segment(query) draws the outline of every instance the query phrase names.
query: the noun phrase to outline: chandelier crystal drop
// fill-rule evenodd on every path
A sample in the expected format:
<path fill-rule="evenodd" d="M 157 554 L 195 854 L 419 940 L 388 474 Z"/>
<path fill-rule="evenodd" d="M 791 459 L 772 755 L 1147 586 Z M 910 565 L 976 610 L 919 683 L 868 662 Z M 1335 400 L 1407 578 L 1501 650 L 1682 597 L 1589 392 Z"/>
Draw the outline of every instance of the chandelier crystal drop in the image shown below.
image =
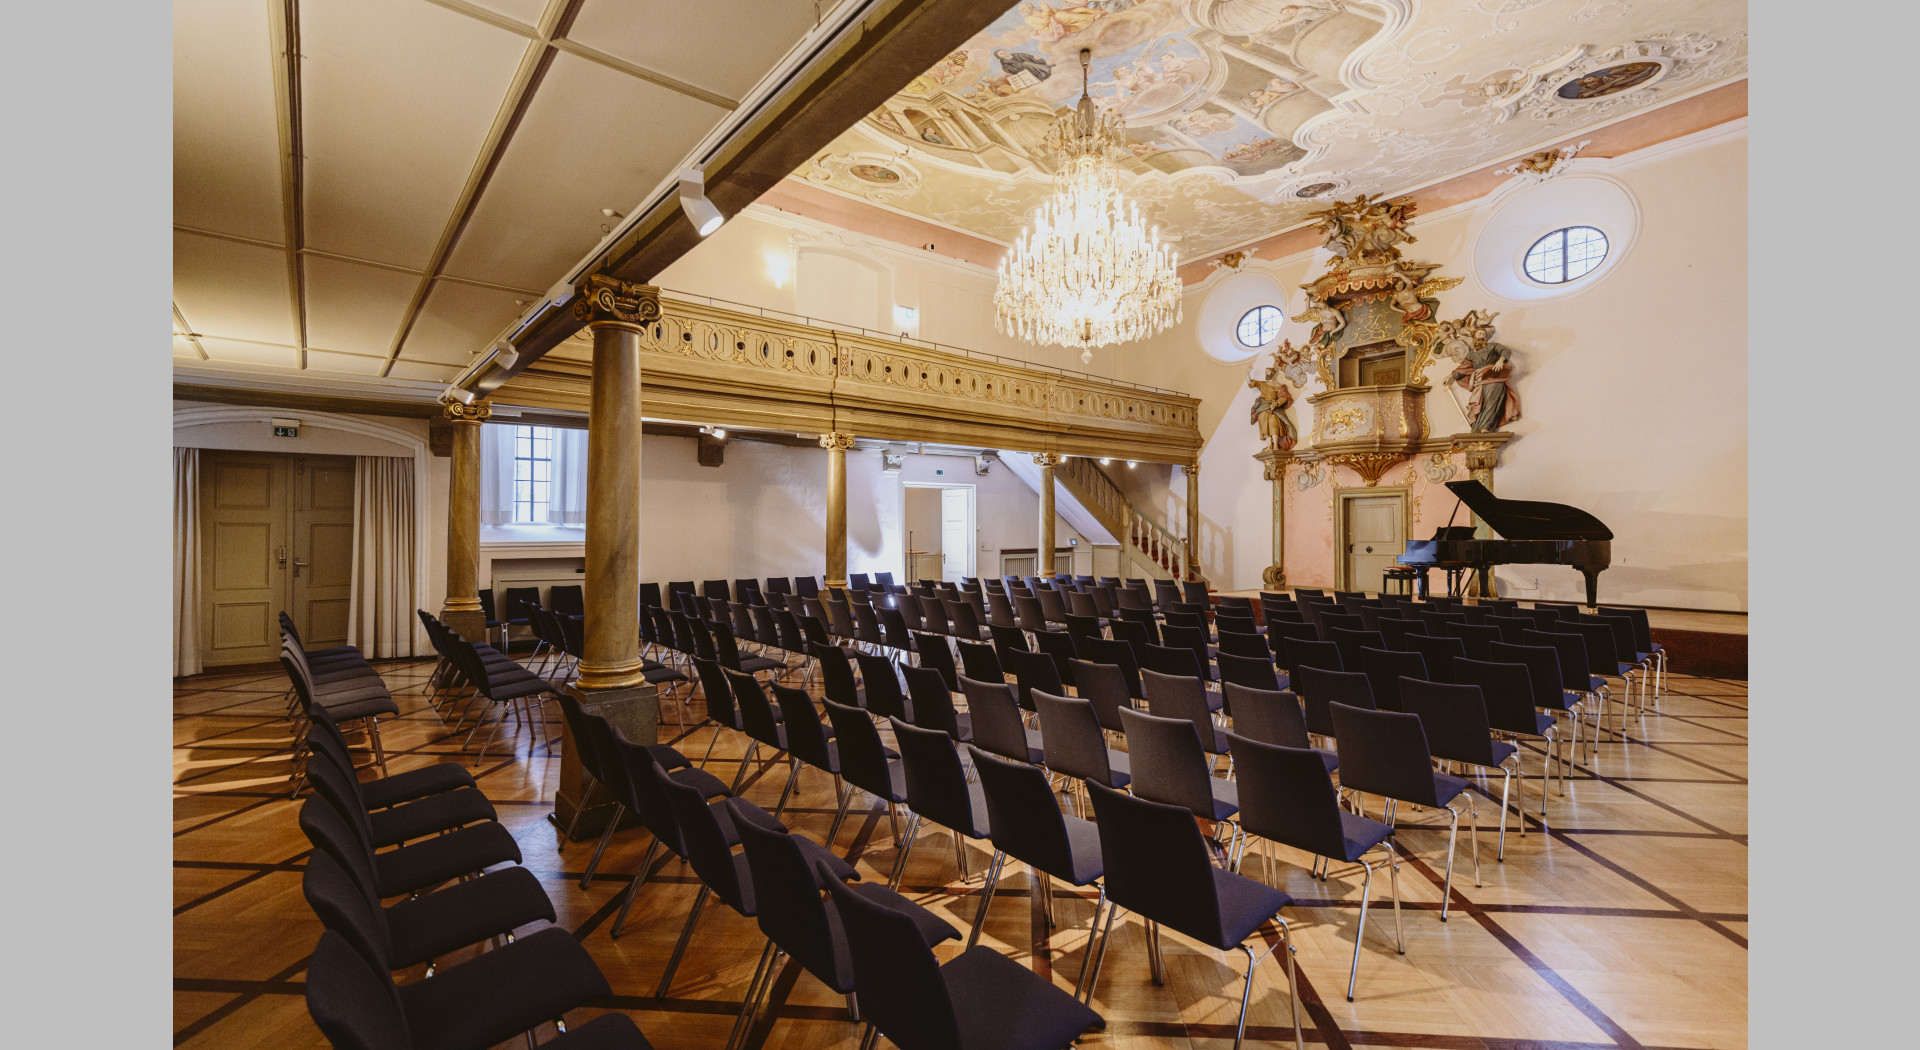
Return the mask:
<path fill-rule="evenodd" d="M 1047 145 L 1055 164 L 1054 193 L 1035 213 L 1031 229 L 1023 231 L 1001 266 L 995 298 L 996 329 L 1036 344 L 1081 347 L 1081 362 L 1090 362 L 1092 347 L 1145 339 L 1180 320 L 1182 291 L 1177 274 L 1178 255 L 1160 243 L 1158 227 L 1148 230 L 1135 206 L 1119 194 L 1114 152 L 1125 144 L 1125 121 L 1113 110 L 1098 111 L 1087 91 L 1091 51 L 1082 49 L 1083 94 L 1074 110 L 1058 118 L 1048 132 Z"/>

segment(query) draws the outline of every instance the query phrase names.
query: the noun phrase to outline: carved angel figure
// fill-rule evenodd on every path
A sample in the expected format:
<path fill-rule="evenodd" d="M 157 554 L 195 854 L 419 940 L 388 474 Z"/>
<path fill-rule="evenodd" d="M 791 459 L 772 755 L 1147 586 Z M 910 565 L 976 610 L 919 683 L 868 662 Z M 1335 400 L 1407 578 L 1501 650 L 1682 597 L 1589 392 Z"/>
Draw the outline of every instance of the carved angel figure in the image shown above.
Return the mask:
<path fill-rule="evenodd" d="M 1279 451 L 1288 451 L 1294 448 L 1298 440 L 1297 428 L 1284 412 L 1294 402 L 1294 395 L 1288 385 L 1274 380 L 1270 369 L 1268 379 L 1248 379 L 1248 386 L 1259 391 L 1250 411 L 1250 422 L 1258 427 L 1262 442 Z"/>
<path fill-rule="evenodd" d="M 1470 430 L 1477 433 L 1496 431 L 1521 417 L 1520 401 L 1510 387 L 1512 369 L 1510 348 L 1492 341 L 1494 312 L 1481 315 L 1478 311 L 1469 311 L 1462 320 L 1438 323 L 1437 343 L 1441 352 L 1457 361 L 1445 380 L 1448 387 L 1464 383 L 1469 393 L 1467 412 Z"/>
<path fill-rule="evenodd" d="M 1397 262 L 1391 267 L 1398 283 L 1390 298 L 1393 305 L 1401 311 L 1403 324 L 1429 320 L 1434 317 L 1438 307 L 1437 295 L 1460 284 L 1463 279 L 1457 277 L 1422 280 L 1425 274 L 1436 268 L 1430 264 L 1409 264 Z"/>
<path fill-rule="evenodd" d="M 1331 304 L 1315 302 L 1305 312 L 1289 319 L 1296 323 L 1315 325 L 1308 339 L 1309 345 L 1329 345 L 1347 323 L 1345 313 Z"/>

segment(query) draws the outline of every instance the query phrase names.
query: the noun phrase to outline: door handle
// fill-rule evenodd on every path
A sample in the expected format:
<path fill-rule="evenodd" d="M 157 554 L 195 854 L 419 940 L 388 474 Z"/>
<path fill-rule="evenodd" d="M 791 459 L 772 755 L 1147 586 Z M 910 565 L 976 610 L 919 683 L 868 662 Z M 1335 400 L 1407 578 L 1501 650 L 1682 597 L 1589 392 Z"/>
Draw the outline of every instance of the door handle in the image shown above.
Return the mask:
<path fill-rule="evenodd" d="M 296 558 L 293 563 L 293 571 L 294 578 L 299 578 L 301 569 L 309 566 L 308 562 Z"/>

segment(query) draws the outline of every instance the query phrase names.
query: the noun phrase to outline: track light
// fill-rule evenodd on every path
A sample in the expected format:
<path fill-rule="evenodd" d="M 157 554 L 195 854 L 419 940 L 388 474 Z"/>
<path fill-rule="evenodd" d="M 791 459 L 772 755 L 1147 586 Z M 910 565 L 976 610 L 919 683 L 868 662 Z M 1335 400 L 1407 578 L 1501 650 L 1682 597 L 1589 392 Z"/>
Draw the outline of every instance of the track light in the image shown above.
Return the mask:
<path fill-rule="evenodd" d="M 1127 465 L 1129 469 L 1136 467 L 1136 462 L 1132 460 L 1127 461 Z"/>
<path fill-rule="evenodd" d="M 710 436 L 717 440 L 725 440 L 727 433 L 726 428 L 710 425 L 704 425 L 699 428 L 701 434 Z"/>
<path fill-rule="evenodd" d="M 1111 464 L 1111 459 L 1107 457 L 1102 457 L 1099 461 L 1102 466 Z"/>
<path fill-rule="evenodd" d="M 720 227 L 726 218 L 707 198 L 704 192 L 704 173 L 698 167 L 690 167 L 679 171 L 679 196 L 682 207 L 702 237 L 707 236 Z"/>
<path fill-rule="evenodd" d="M 492 359 L 497 366 L 503 369 L 510 369 L 514 367 L 518 360 L 517 352 L 510 342 L 503 340 L 494 345 L 492 349 Z"/>
<path fill-rule="evenodd" d="M 443 395 L 443 400 L 455 401 L 463 405 L 471 405 L 476 399 L 475 393 L 467 389 L 451 385 Z"/>

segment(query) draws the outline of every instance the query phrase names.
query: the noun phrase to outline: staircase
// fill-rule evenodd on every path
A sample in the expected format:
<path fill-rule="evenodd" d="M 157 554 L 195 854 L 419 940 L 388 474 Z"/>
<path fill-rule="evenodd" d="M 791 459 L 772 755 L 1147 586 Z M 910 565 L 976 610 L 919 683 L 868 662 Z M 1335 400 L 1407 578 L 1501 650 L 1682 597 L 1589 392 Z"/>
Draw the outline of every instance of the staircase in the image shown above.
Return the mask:
<path fill-rule="evenodd" d="M 1190 564 L 1186 542 L 1127 500 L 1122 491 L 1091 458 L 1076 456 L 1065 459 L 1054 471 L 1055 481 L 1120 542 L 1127 564 L 1122 568 L 1148 576 L 1180 580 L 1202 578 L 1196 566 Z"/>

